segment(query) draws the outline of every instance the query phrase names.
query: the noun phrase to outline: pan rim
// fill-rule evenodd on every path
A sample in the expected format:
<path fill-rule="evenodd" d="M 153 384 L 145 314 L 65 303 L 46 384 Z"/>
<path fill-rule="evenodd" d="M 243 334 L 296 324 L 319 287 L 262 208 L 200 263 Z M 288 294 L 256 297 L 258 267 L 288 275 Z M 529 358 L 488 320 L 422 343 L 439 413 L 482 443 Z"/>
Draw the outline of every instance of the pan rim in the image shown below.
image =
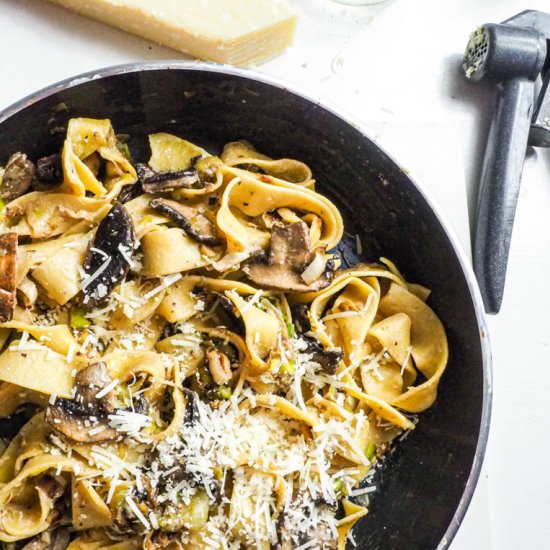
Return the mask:
<path fill-rule="evenodd" d="M 365 138 L 371 141 L 398 167 L 403 166 L 383 139 L 373 138 L 376 134 L 365 124 L 357 120 L 343 109 L 295 85 L 273 76 L 250 69 L 198 61 L 175 60 L 165 60 L 134 62 L 110 66 L 85 72 L 49 85 L 17 101 L 0 112 L 0 124 L 31 105 L 64 90 L 98 79 L 124 74 L 158 70 L 166 70 L 208 72 L 223 74 L 256 81 L 275 87 L 299 97 L 327 111 L 355 129 Z M 437 547 L 438 550 L 448 549 L 464 518 L 479 479 L 488 442 L 493 391 L 491 348 L 482 298 L 471 264 L 454 229 L 430 192 L 416 173 L 407 166 L 406 176 L 430 207 L 447 236 L 458 259 L 470 293 L 478 327 L 482 357 L 483 390 L 482 411 L 476 448 L 472 465 L 464 490 L 452 519 Z"/>

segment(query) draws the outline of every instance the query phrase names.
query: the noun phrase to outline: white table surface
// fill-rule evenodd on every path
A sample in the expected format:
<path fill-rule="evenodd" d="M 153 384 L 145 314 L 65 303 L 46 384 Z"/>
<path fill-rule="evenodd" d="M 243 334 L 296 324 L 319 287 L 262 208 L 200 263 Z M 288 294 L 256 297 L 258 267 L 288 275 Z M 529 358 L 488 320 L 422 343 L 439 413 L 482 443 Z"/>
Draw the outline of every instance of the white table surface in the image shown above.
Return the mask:
<path fill-rule="evenodd" d="M 482 153 L 491 113 L 491 92 L 483 87 L 465 83 L 458 66 L 469 34 L 479 23 L 500 21 L 526 8 L 550 10 L 545 0 L 532 0 L 527 7 L 519 0 L 394 0 L 379 8 L 350 8 L 324 0 L 293 0 L 302 15 L 295 45 L 286 54 L 258 69 L 285 79 L 341 107 L 373 129 L 373 134 L 403 162 L 422 178 L 450 220 L 465 247 L 469 249 L 468 205 L 472 213 Z M 550 291 L 550 154 L 539 149 L 528 156 L 518 207 L 503 307 L 499 316 L 488 318 L 494 358 L 494 405 L 490 440 L 483 476 L 464 522 L 452 546 L 452 550 L 518 549 L 541 550 L 550 548 L 550 492 L 548 418 L 550 411 Z M 41 0 L 1 0 L 0 109 L 43 86 L 78 73 L 118 63 L 150 59 L 182 58 L 180 54 L 56 8 Z"/>

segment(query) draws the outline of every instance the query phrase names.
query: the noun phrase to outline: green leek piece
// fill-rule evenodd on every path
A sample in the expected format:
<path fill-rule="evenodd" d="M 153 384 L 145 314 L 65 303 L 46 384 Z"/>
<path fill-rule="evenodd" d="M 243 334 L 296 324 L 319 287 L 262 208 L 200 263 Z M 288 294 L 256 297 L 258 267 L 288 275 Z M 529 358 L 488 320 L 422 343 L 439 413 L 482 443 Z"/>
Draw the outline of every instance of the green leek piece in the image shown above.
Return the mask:
<path fill-rule="evenodd" d="M 296 335 L 295 327 L 293 323 L 292 322 L 288 322 L 286 326 L 287 326 L 287 328 L 288 334 L 290 338 L 294 338 Z"/>
<path fill-rule="evenodd" d="M 222 385 L 217 388 L 216 394 L 219 399 L 226 400 L 230 398 L 232 394 L 232 390 L 229 386 L 225 385 Z"/>
<path fill-rule="evenodd" d="M 85 313 L 86 313 L 84 309 L 78 306 L 72 306 L 70 312 L 70 325 L 72 328 L 79 329 L 85 328 L 91 324 L 89 320 L 85 317 Z"/>
<path fill-rule="evenodd" d="M 366 458 L 367 458 L 372 462 L 375 456 L 376 448 L 376 447 L 375 443 L 371 441 L 371 442 L 368 443 L 365 453 Z"/>
<path fill-rule="evenodd" d="M 342 479 L 338 479 L 338 480 L 334 482 L 334 491 L 337 493 L 343 491 L 345 487 L 345 484 L 343 480 Z"/>
<path fill-rule="evenodd" d="M 295 370 L 295 363 L 293 360 L 289 360 L 288 362 L 281 365 L 279 371 L 282 374 L 288 373 L 290 374 L 294 374 Z"/>

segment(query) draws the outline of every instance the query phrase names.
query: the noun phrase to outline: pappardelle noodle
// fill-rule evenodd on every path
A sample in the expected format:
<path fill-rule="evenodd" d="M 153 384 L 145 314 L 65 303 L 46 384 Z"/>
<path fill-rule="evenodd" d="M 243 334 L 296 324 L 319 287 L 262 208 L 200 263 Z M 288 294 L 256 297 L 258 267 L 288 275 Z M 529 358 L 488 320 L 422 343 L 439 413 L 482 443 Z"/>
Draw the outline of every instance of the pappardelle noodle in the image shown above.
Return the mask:
<path fill-rule="evenodd" d="M 268 158 L 246 141 L 228 143 L 218 157 L 179 137 L 161 132 L 149 136 L 151 155 L 147 164 L 134 163 L 130 154 L 131 137 L 116 135 L 109 120 L 70 119 L 62 151 L 32 162 L 22 151 L 12 155 L 1 171 L 0 272 L 0 420 L 15 432 L 4 436 L 0 456 L 0 539 L 6 549 L 241 549 L 344 548 L 355 523 L 367 513 L 373 466 L 397 437 L 414 428 L 417 414 L 432 405 L 449 354 L 443 325 L 426 303 L 428 289 L 405 281 L 392 262 L 346 264 L 337 250 L 345 231 L 337 206 L 316 191 L 311 169 L 299 160 Z"/>

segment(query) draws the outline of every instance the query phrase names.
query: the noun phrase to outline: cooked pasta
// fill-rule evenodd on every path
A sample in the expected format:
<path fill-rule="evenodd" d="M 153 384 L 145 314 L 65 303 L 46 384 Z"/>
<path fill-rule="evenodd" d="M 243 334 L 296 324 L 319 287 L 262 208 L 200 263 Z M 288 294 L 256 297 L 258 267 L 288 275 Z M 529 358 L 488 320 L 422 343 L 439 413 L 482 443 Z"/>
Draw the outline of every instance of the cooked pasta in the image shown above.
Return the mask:
<path fill-rule="evenodd" d="M 13 154 L 2 171 L 0 231 L 0 428 L 18 426 L 0 449 L 0 538 L 5 548 L 106 549 L 343 549 L 355 523 L 367 513 L 373 468 L 399 435 L 415 428 L 416 415 L 432 405 L 449 355 L 443 325 L 426 303 L 428 289 L 406 282 L 392 262 L 345 264 L 337 249 L 345 233 L 339 209 L 316 190 L 311 169 L 295 159 L 270 159 L 244 141 L 227 144 L 219 158 L 177 136 L 161 134 L 150 135 L 151 156 L 147 165 L 133 162 L 125 138 L 116 135 L 109 120 L 71 119 L 62 151 L 32 162 L 22 153 Z"/>

